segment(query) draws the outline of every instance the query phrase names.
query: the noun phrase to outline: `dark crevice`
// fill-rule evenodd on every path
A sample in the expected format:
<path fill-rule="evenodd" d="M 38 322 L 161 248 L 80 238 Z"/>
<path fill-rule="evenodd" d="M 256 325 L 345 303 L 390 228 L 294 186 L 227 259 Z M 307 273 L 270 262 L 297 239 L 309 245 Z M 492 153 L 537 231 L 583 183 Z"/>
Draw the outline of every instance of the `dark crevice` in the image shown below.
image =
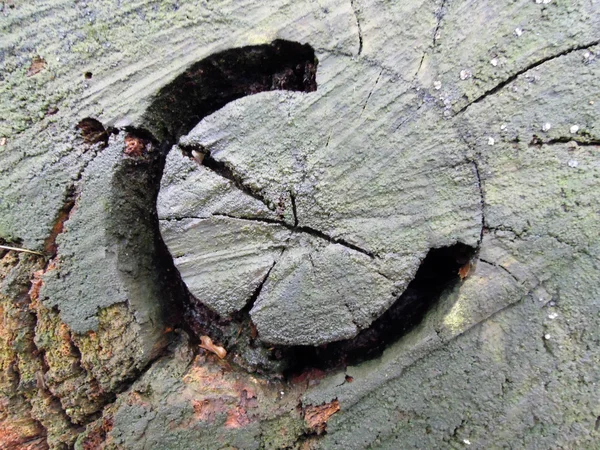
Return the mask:
<path fill-rule="evenodd" d="M 472 145 L 464 134 L 458 131 L 458 135 L 469 150 L 473 151 L 474 155 L 472 158 L 467 159 L 467 162 L 473 165 L 474 172 L 476 180 L 477 188 L 479 192 L 480 199 L 481 221 L 481 225 L 480 234 L 477 246 L 479 249 L 482 244 L 485 231 L 488 229 L 485 216 L 485 194 L 481 174 L 480 166 L 479 166 L 481 158 L 481 152 Z M 463 165 L 462 161 L 459 165 Z"/>
<path fill-rule="evenodd" d="M 249 311 L 253 308 L 255 303 L 257 300 L 262 290 L 278 260 L 275 260 L 263 278 L 250 297 L 245 307 L 246 310 Z M 285 251 L 285 247 L 279 256 Z"/>
<path fill-rule="evenodd" d="M 144 120 L 150 130 L 160 139 L 170 138 L 174 143 L 182 136 L 186 134 L 204 118 L 236 99 L 261 92 L 276 90 L 285 90 L 311 92 L 317 90 L 316 77 L 317 59 L 311 46 L 283 40 L 276 40 L 270 44 L 244 47 L 227 50 L 210 56 L 194 64 L 167 86 L 160 90 L 145 115 Z"/>
<path fill-rule="evenodd" d="M 434 29 L 433 38 L 433 46 L 435 47 L 437 43 L 438 35 L 441 25 L 441 23 L 445 15 L 445 8 L 447 0 L 442 0 L 442 2 L 439 9 L 436 13 L 437 22 L 436 24 L 436 28 Z"/>
<path fill-rule="evenodd" d="M 586 44 L 569 48 L 559 53 L 545 57 L 533 63 L 518 71 L 503 81 L 492 88 L 486 91 L 474 100 L 468 103 L 456 113 L 456 115 L 462 113 L 473 104 L 478 103 L 487 97 L 496 93 L 525 73 L 547 62 L 569 54 L 573 52 L 587 49 L 590 47 L 600 44 L 600 39 Z"/>
<path fill-rule="evenodd" d="M 294 220 L 294 227 L 298 227 L 298 218 L 296 201 L 296 197 L 294 193 L 290 191 L 290 199 L 292 207 L 292 212 Z"/>
<path fill-rule="evenodd" d="M 63 205 L 58 212 L 53 224 L 50 234 L 43 243 L 44 253 L 48 259 L 46 268 L 51 259 L 55 257 L 57 250 L 56 239 L 64 230 L 65 223 L 68 221 L 79 197 L 78 184 L 81 180 L 87 168 L 93 161 L 98 156 L 99 152 L 107 146 L 110 134 L 118 133 L 117 129 L 111 128 L 107 130 L 98 120 L 91 118 L 85 118 L 78 123 L 77 127 L 81 132 L 84 143 L 92 148 L 93 154 L 80 168 L 73 182 L 67 188 L 64 196 Z"/>
<path fill-rule="evenodd" d="M 424 53 L 421 58 L 419 64 L 419 65 L 416 72 L 415 73 L 414 77 L 418 77 L 417 76 L 421 69 L 425 58 L 426 57 L 426 53 Z"/>
<path fill-rule="evenodd" d="M 361 111 L 360 116 L 362 116 L 363 112 L 364 112 L 369 101 L 383 73 L 383 68 L 378 75 L 376 79 L 372 89 L 371 89 L 363 106 Z"/>
<path fill-rule="evenodd" d="M 541 147 L 542 145 L 567 144 L 572 142 L 580 146 L 600 146 L 600 139 L 589 137 L 574 136 L 572 137 L 566 136 L 562 136 L 557 138 L 553 138 L 545 141 L 536 135 L 533 135 L 529 145 L 534 146 Z"/>
<path fill-rule="evenodd" d="M 425 104 L 425 102 L 424 101 L 419 104 L 419 105 L 413 112 L 400 120 L 398 124 L 394 127 L 393 132 L 395 132 L 398 130 L 405 124 L 410 120 L 414 118 L 419 111 Z"/>
<path fill-rule="evenodd" d="M 372 259 L 376 258 L 378 256 L 370 251 L 362 248 L 351 243 L 343 239 L 335 238 L 330 236 L 319 230 L 306 226 L 299 226 L 297 227 L 293 227 L 293 231 L 305 233 L 310 235 L 327 241 L 331 243 L 338 244 L 347 248 L 366 255 Z"/>
<path fill-rule="evenodd" d="M 307 226 L 299 226 L 298 222 L 296 202 L 296 198 L 294 194 L 290 194 L 292 206 L 294 221 L 293 225 L 283 220 L 242 216 L 233 216 L 225 214 L 212 214 L 215 216 L 220 216 L 243 220 L 248 220 L 273 224 L 278 224 L 295 232 L 305 233 L 317 238 L 325 240 L 331 243 L 338 244 L 373 258 L 378 257 L 375 253 L 351 243 L 343 239 L 332 237 L 321 231 Z M 245 185 L 243 180 L 230 169 L 224 163 L 216 161 L 207 154 L 203 160 L 203 164 L 221 176 L 233 182 L 240 190 L 256 199 L 260 201 L 268 207 L 270 207 L 270 203 L 259 193 Z M 173 220 L 179 220 L 187 218 L 198 218 L 202 219 L 202 217 L 179 217 Z M 189 147 L 184 147 L 185 151 L 189 151 Z M 204 163 L 208 160 L 212 161 L 207 164 Z"/>
<path fill-rule="evenodd" d="M 357 1 L 355 0 L 350 0 L 351 7 L 354 15 L 358 32 L 358 40 L 359 42 L 358 55 L 361 55 L 363 50 L 363 37 L 361 23 L 359 17 L 359 13 L 355 3 Z"/>
<path fill-rule="evenodd" d="M 373 259 L 377 257 L 377 255 L 370 251 L 355 245 L 342 239 L 332 237 L 321 231 L 307 226 L 299 226 L 291 225 L 286 222 L 273 219 L 229 216 L 221 214 L 213 214 L 216 216 L 220 215 L 244 220 L 249 220 L 253 221 L 278 224 L 294 232 L 307 234 L 334 244 L 338 244 L 352 250 L 368 256 Z"/>
<path fill-rule="evenodd" d="M 494 262 L 483 259 L 480 258 L 479 261 L 498 268 L 502 270 L 508 274 L 517 284 L 522 284 L 520 280 L 505 267 L 500 264 L 494 263 Z"/>
<path fill-rule="evenodd" d="M 44 252 L 51 258 L 56 257 L 57 247 L 56 240 L 59 234 L 63 233 L 65 224 L 69 219 L 76 202 L 78 195 L 76 191 L 76 185 L 72 184 L 67 189 L 64 202 L 56 217 L 50 234 L 44 243 Z"/>
<path fill-rule="evenodd" d="M 311 368 L 326 370 L 338 369 L 380 356 L 384 350 L 418 325 L 435 304 L 444 292 L 451 289 L 460 282 L 459 269 L 471 260 L 476 252 L 475 248 L 460 243 L 455 245 L 430 250 L 420 266 L 414 278 L 390 308 L 371 324 L 369 328 L 362 331 L 354 338 L 315 347 L 303 346 L 291 347 L 285 350 L 286 357 L 290 359 L 290 369 L 286 375 L 294 375 Z"/>
<path fill-rule="evenodd" d="M 476 176 L 477 186 L 479 191 L 480 197 L 481 219 L 481 226 L 480 235 L 478 243 L 478 247 L 482 245 L 484 232 L 486 228 L 485 213 L 485 199 L 478 161 L 475 158 L 472 162 L 474 170 Z"/>
<path fill-rule="evenodd" d="M 201 164 L 218 175 L 232 182 L 239 190 L 264 204 L 269 209 L 274 210 L 274 207 L 270 201 L 258 190 L 246 184 L 242 176 L 238 174 L 227 163 L 214 159 L 211 154 L 204 148 L 200 146 L 188 146 L 180 144 L 178 145 L 186 155 L 193 155 L 192 151 L 200 152 L 203 156 Z"/>
<path fill-rule="evenodd" d="M 83 119 L 77 124 L 76 128 L 80 130 L 85 143 L 90 144 L 102 143 L 104 147 L 108 144 L 109 132 L 99 120 L 92 118 L 88 117 Z"/>
<path fill-rule="evenodd" d="M 281 226 L 290 227 L 290 225 L 283 221 L 278 219 L 267 218 L 248 216 L 239 216 L 223 213 L 215 213 L 210 216 L 203 219 L 211 217 L 220 217 L 239 220 L 249 221 L 262 223 L 267 224 L 273 224 Z M 192 218 L 196 218 L 194 217 L 185 217 L 182 219 Z M 204 218 L 198 217 L 200 219 Z"/>

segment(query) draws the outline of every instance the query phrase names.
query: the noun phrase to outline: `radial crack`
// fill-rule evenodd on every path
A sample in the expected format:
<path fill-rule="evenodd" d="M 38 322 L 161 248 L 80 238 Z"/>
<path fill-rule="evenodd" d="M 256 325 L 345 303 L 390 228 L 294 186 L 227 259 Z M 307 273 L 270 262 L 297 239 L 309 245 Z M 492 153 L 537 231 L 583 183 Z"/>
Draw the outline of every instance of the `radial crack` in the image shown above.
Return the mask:
<path fill-rule="evenodd" d="M 304 233 L 318 238 L 334 244 L 338 244 L 352 250 L 368 256 L 373 259 L 379 256 L 368 250 L 355 245 L 345 240 L 333 237 L 319 230 L 306 226 L 298 226 L 292 225 L 284 221 L 270 218 L 263 218 L 248 216 L 238 216 L 221 213 L 215 213 L 210 216 L 217 217 L 222 217 L 232 219 L 259 222 L 267 224 L 275 224 L 286 228 L 295 233 Z M 196 219 L 207 219 L 210 217 L 182 216 L 177 218 L 161 219 L 162 220 L 173 220 Z"/>
<path fill-rule="evenodd" d="M 363 37 L 361 23 L 360 23 L 358 11 L 355 4 L 355 0 L 350 0 L 351 7 L 354 15 L 358 31 L 358 36 L 359 44 L 358 55 L 362 55 L 363 45 Z"/>
<path fill-rule="evenodd" d="M 540 138 L 536 135 L 533 135 L 532 139 L 529 144 L 530 146 L 534 146 L 551 145 L 568 143 L 573 142 L 580 146 L 600 146 L 600 139 L 590 138 L 585 140 L 580 137 L 562 136 L 545 141 Z"/>
<path fill-rule="evenodd" d="M 545 63 L 563 56 L 565 56 L 573 52 L 587 49 L 590 47 L 600 44 L 600 40 L 596 40 L 586 44 L 569 48 L 559 53 L 548 56 L 526 66 L 492 88 L 486 91 L 474 100 L 470 102 L 458 111 L 455 115 L 462 113 L 474 103 L 478 103 L 487 97 L 496 93 L 515 80 L 521 75 Z"/>
<path fill-rule="evenodd" d="M 373 86 L 369 93 L 365 102 L 363 106 L 359 117 L 362 117 L 363 112 L 364 112 L 369 101 L 379 81 L 384 70 L 385 69 L 381 69 L 380 73 L 379 73 Z"/>
<path fill-rule="evenodd" d="M 270 268 L 269 268 L 267 272 L 248 300 L 245 309 L 252 309 L 262 290 L 273 269 L 285 251 L 285 247 L 284 247 L 278 259 L 274 261 Z"/>
<path fill-rule="evenodd" d="M 474 171 L 476 176 L 477 184 L 480 195 L 481 219 L 481 226 L 480 235 L 478 243 L 478 246 L 480 246 L 483 240 L 483 236 L 485 228 L 486 228 L 485 223 L 485 199 L 483 187 L 479 167 L 478 161 L 474 158 L 471 162 L 473 163 Z"/>
<path fill-rule="evenodd" d="M 261 192 L 253 188 L 246 183 L 241 175 L 237 173 L 226 163 L 215 159 L 211 154 L 211 153 L 201 146 L 181 145 L 179 145 L 183 152 L 189 155 L 199 151 L 203 156 L 201 162 L 197 159 L 196 159 L 200 164 L 214 172 L 216 174 L 232 182 L 241 191 L 264 204 L 268 209 L 272 210 L 274 209 L 271 203 Z"/>
<path fill-rule="evenodd" d="M 294 231 L 302 232 L 327 241 L 331 243 L 338 244 L 360 253 L 364 254 L 368 256 L 372 259 L 378 257 L 376 254 L 368 250 L 355 245 L 345 240 L 337 238 L 332 237 L 321 231 L 307 226 L 299 226 L 291 228 Z"/>
<path fill-rule="evenodd" d="M 290 198 L 292 207 L 292 211 L 294 219 L 294 227 L 297 227 L 298 225 L 298 217 L 297 213 L 296 198 L 294 193 L 290 192 Z"/>
<path fill-rule="evenodd" d="M 437 42 L 439 30 L 441 26 L 442 19 L 444 18 L 445 12 L 444 7 L 445 9 L 446 1 L 448 0 L 442 0 L 441 6 L 440 7 L 436 14 L 437 20 L 436 28 L 435 28 L 433 36 L 433 46 L 435 46 Z"/>
<path fill-rule="evenodd" d="M 518 285 L 522 284 L 516 276 L 509 270 L 504 266 L 503 265 L 480 258 L 479 257 L 479 261 L 480 261 L 487 264 L 501 269 L 507 273 Z"/>
<path fill-rule="evenodd" d="M 421 69 L 425 58 L 427 53 L 425 52 L 424 52 L 420 60 L 419 65 L 415 74 L 413 78 L 416 78 Z"/>

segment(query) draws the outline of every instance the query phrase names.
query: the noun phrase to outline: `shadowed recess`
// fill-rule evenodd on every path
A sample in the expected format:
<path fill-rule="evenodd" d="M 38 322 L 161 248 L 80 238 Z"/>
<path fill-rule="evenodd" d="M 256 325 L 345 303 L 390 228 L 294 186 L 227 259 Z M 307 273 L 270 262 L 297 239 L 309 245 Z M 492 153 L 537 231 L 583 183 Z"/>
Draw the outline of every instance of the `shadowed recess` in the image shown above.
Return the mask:
<path fill-rule="evenodd" d="M 167 139 L 173 142 L 187 133 L 206 116 L 216 111 L 232 101 L 245 96 L 272 90 L 284 90 L 310 92 L 317 90 L 316 79 L 317 60 L 313 49 L 310 45 L 281 40 L 276 40 L 269 44 L 230 49 L 210 56 L 194 64 L 170 83 L 160 90 L 145 115 L 144 121 L 155 136 L 162 140 Z"/>
<path fill-rule="evenodd" d="M 437 302 L 444 291 L 451 289 L 460 282 L 459 269 L 473 258 L 476 248 L 459 243 L 454 245 L 430 250 L 420 266 L 414 278 L 390 308 L 371 324 L 369 328 L 362 331 L 354 338 L 315 347 L 295 347 L 286 351 L 286 356 L 290 361 L 290 374 L 296 374 L 308 368 L 327 369 L 341 368 L 380 356 L 385 349 L 416 327 Z"/>

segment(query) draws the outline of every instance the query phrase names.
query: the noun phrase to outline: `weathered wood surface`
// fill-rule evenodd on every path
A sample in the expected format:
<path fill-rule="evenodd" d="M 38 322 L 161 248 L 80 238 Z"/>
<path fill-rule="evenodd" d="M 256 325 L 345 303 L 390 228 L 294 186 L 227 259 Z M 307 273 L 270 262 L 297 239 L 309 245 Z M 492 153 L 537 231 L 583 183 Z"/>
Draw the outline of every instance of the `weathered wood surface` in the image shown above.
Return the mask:
<path fill-rule="evenodd" d="M 0 50 L 0 243 L 46 253 L 48 258 L 0 249 L 0 448 L 462 448 L 596 448 L 599 437 L 600 221 L 600 5 L 596 2 L 354 1 L 73 2 L 52 1 L 2 3 Z M 309 92 L 266 91 L 235 100 L 168 140 L 152 108 L 159 93 L 191 65 L 228 49 L 273 43 L 277 38 L 309 45 L 315 50 L 317 89 Z M 472 257 L 467 276 L 439 292 L 420 323 L 405 334 L 387 331 L 410 310 L 384 313 L 399 297 L 413 308 L 428 279 L 410 287 L 433 249 L 458 247 Z M 75 125 L 88 116 L 120 131 L 97 143 Z M 194 335 L 206 333 L 229 351 L 225 361 L 199 348 Z M 384 337 L 357 359 L 343 352 L 360 349 L 369 336 Z M 210 153 L 211 165 L 196 163 L 187 152 L 193 148 Z M 295 346 L 327 343 L 316 352 Z M 158 230 L 174 260 L 165 252 Z"/>

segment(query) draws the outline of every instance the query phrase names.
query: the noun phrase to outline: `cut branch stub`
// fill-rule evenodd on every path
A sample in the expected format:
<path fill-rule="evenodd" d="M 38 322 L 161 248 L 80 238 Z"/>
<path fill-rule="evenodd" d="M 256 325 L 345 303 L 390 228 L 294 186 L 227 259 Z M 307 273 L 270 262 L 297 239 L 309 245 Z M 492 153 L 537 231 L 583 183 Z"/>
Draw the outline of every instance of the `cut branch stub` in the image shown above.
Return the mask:
<path fill-rule="evenodd" d="M 278 41 L 270 45 L 233 49 L 201 61 L 160 92 L 148 115 L 152 128 L 159 128 L 183 150 L 169 153 L 157 205 L 162 235 L 186 284 L 196 299 L 224 317 L 248 310 L 260 342 L 288 346 L 313 346 L 354 338 L 383 314 L 407 287 L 430 249 L 462 244 L 470 249 L 477 247 L 481 232 L 481 206 L 478 182 L 467 157 L 469 150 L 450 125 L 438 119 L 437 112 L 410 91 L 409 86 L 362 62 L 331 55 L 319 55 L 319 88 L 316 92 L 316 58 L 310 46 Z M 367 98 L 370 110 L 378 111 L 376 125 L 364 106 Z M 301 93 L 265 91 L 294 90 Z"/>

